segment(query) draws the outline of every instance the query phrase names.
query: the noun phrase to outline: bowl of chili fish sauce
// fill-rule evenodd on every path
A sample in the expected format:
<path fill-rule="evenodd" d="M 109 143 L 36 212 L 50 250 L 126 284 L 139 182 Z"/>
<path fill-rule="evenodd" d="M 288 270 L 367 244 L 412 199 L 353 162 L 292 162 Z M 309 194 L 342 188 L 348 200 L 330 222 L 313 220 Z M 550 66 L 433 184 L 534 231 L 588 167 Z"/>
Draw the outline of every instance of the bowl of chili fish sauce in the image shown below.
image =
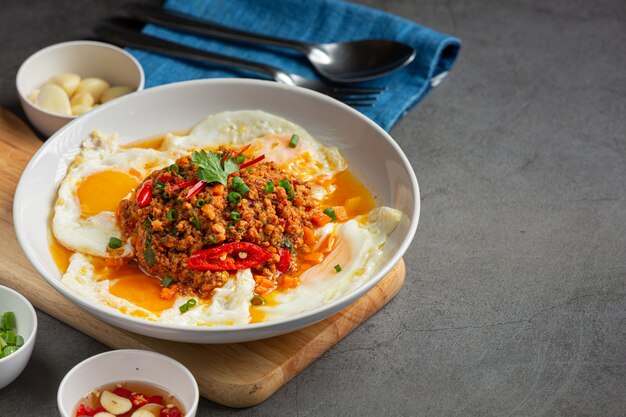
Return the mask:
<path fill-rule="evenodd" d="M 136 382 L 130 381 L 111 384 L 97 388 L 88 393 L 78 405 L 74 414 L 75 417 L 88 416 L 96 416 L 102 412 L 106 412 L 115 415 L 134 417 L 185 417 L 184 407 L 178 399 L 172 394 L 163 389 L 144 382 Z"/>
<path fill-rule="evenodd" d="M 100 354 L 87 359 L 74 367 L 63 379 L 58 389 L 57 400 L 60 413 L 62 417 L 76 417 L 81 415 L 96 416 L 100 413 L 110 413 L 100 416 L 148 417 L 152 414 L 157 417 L 195 417 L 199 396 L 198 386 L 192 374 L 180 363 L 162 354 L 141 350 L 117 350 Z"/>
<path fill-rule="evenodd" d="M 0 286 L 0 353 L 0 389 L 8 385 L 18 377 L 26 366 L 31 356 L 35 341 L 37 330 L 37 317 L 34 308 L 26 298 L 11 288 Z"/>

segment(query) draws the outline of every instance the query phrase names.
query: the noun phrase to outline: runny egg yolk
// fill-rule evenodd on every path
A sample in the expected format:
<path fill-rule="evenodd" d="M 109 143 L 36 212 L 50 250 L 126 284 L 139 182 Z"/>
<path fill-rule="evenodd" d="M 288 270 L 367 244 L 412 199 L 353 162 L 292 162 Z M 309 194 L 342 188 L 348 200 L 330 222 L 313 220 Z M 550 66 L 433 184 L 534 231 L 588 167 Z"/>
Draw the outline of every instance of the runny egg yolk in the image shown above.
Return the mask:
<path fill-rule="evenodd" d="M 158 279 L 144 274 L 136 264 L 134 263 L 113 268 L 108 266 L 105 277 L 110 280 L 109 292 L 113 295 L 124 299 L 140 307 L 153 312 L 160 312 L 172 307 L 174 303 L 174 299 L 168 300 L 160 297 L 162 287 Z"/>
<path fill-rule="evenodd" d="M 82 216 L 89 217 L 105 211 L 117 212 L 120 201 L 130 193 L 139 184 L 140 180 L 136 177 L 124 172 L 113 170 L 108 170 L 93 174 L 86 178 L 79 186 L 77 192 L 77 196 L 80 202 L 81 212 Z"/>

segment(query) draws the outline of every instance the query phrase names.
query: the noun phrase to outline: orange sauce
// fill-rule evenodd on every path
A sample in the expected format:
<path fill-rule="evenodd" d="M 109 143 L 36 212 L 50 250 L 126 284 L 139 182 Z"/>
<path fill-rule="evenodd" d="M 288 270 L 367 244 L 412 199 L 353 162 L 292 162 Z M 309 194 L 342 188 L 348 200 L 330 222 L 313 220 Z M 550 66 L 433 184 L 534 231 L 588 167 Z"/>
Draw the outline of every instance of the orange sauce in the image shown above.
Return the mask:
<path fill-rule="evenodd" d="M 160 312 L 173 306 L 175 299 L 166 300 L 160 297 L 161 287 L 160 280 L 144 273 L 139 267 L 138 263 L 133 261 L 127 261 L 119 266 L 113 266 L 105 259 L 93 257 L 92 261 L 95 273 L 101 278 L 110 280 L 109 292 L 113 295 L 124 299 L 138 306 L 153 312 Z"/>
<path fill-rule="evenodd" d="M 53 259 L 57 267 L 62 274 L 66 272 L 68 267 L 70 263 L 70 257 L 75 253 L 68 249 L 61 244 L 57 240 L 54 236 L 52 232 L 50 232 L 50 241 L 49 246 L 51 253 Z"/>
<path fill-rule="evenodd" d="M 328 206 L 345 206 L 349 218 L 353 218 L 367 213 L 376 206 L 374 199 L 365 185 L 349 170 L 344 170 L 327 180 L 323 185 L 335 185 L 335 190 L 323 200 L 322 204 Z"/>

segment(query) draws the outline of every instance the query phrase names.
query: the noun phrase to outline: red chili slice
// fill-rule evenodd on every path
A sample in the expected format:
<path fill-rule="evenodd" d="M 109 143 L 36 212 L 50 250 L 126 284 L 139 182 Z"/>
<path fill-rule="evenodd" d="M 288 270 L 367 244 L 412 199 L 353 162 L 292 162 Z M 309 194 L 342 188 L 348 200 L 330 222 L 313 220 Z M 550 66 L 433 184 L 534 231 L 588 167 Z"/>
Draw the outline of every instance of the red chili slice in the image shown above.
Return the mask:
<path fill-rule="evenodd" d="M 228 158 L 230 156 L 231 152 L 230 148 L 224 155 L 220 162 L 223 164 Z"/>
<path fill-rule="evenodd" d="M 113 393 L 119 396 L 126 398 L 130 398 L 132 393 L 131 391 L 122 387 L 118 387 L 113 390 Z"/>
<path fill-rule="evenodd" d="M 198 181 L 194 180 L 192 181 L 183 181 L 177 184 L 173 185 L 168 185 L 165 189 L 166 192 L 169 192 L 185 188 L 194 185 Z"/>
<path fill-rule="evenodd" d="M 258 157 L 254 159 L 244 163 L 241 165 L 240 166 L 240 170 L 243 169 L 244 169 L 265 159 L 265 154 L 263 154 Z"/>
<path fill-rule="evenodd" d="M 144 207 L 148 205 L 152 199 L 153 180 L 149 180 L 144 182 L 138 192 L 137 199 L 137 203 L 139 207 Z"/>
<path fill-rule="evenodd" d="M 239 155 L 240 155 L 250 148 L 251 144 L 247 144 L 249 145 L 244 146 L 241 150 L 234 155 L 233 158 L 234 159 L 236 160 Z"/>
<path fill-rule="evenodd" d="M 206 183 L 202 181 L 197 181 L 195 185 L 189 190 L 186 196 L 187 200 L 191 198 L 201 191 L 206 185 Z"/>
<path fill-rule="evenodd" d="M 152 403 L 162 405 L 163 401 L 163 397 L 158 395 L 156 395 L 148 397 L 148 403 Z"/>
<path fill-rule="evenodd" d="M 94 416 L 95 412 L 91 407 L 85 406 L 84 404 L 80 404 L 78 408 L 76 414 L 77 417 L 84 416 Z"/>
<path fill-rule="evenodd" d="M 291 263 L 291 251 L 287 248 L 284 247 L 279 249 L 280 257 L 279 261 L 276 266 L 277 270 L 281 272 L 285 272 L 289 270 Z"/>
<path fill-rule="evenodd" d="M 188 267 L 193 270 L 204 271 L 214 271 L 241 270 L 255 267 L 267 261 L 272 256 L 269 252 L 257 245 L 246 242 L 235 242 L 223 244 L 209 249 L 199 251 L 191 255 L 188 259 Z"/>

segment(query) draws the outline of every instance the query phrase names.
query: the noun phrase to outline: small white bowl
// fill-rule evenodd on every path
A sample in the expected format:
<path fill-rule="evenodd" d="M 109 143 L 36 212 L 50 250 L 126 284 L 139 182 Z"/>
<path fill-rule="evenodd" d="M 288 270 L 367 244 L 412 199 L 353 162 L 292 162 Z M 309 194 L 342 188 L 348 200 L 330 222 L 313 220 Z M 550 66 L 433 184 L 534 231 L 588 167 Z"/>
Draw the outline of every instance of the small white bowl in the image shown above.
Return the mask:
<path fill-rule="evenodd" d="M 61 417 L 74 417 L 73 412 L 81 400 L 92 390 L 112 383 L 131 382 L 141 382 L 158 387 L 173 394 L 180 401 L 184 408 L 185 417 L 195 417 L 199 400 L 199 390 L 195 379 L 188 369 L 178 362 L 162 354 L 143 350 L 114 350 L 91 357 L 78 364 L 68 372 L 61 382 L 58 390 L 57 401 Z"/>
<path fill-rule="evenodd" d="M 16 78 L 16 85 L 21 104 L 28 118 L 37 129 L 46 136 L 50 136 L 60 128 L 79 116 L 65 116 L 50 112 L 40 108 L 28 100 L 28 95 L 35 90 L 40 88 L 54 75 L 62 73 L 77 73 L 81 78 L 92 77 L 101 78 L 113 85 L 124 85 L 132 87 L 138 92 L 144 88 L 144 72 L 138 61 L 130 54 L 121 48 L 105 43 L 93 41 L 70 41 L 49 46 L 32 55 L 20 66 Z"/>
<path fill-rule="evenodd" d="M 0 286 L 0 315 L 10 310 L 16 315 L 17 333 L 24 338 L 24 345 L 14 353 L 4 358 L 0 359 L 0 389 L 6 386 L 16 379 L 24 369 L 30 358 L 34 347 L 37 330 L 37 318 L 35 310 L 29 301 L 23 296 L 14 290 L 4 286 Z"/>

